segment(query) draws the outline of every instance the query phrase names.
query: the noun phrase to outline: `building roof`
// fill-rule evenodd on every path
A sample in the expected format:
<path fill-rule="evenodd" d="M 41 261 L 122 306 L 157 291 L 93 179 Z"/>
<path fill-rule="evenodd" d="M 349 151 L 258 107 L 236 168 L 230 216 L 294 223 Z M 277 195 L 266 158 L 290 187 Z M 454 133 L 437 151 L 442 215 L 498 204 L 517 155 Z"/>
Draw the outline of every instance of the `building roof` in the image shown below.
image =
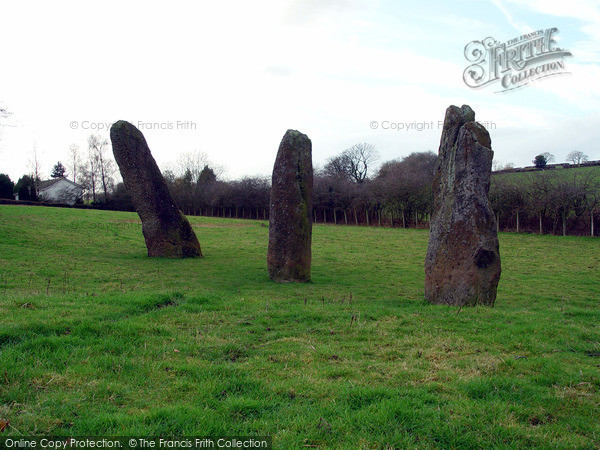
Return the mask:
<path fill-rule="evenodd" d="M 69 180 L 64 177 L 58 177 L 60 178 L 55 178 L 48 180 L 40 181 L 39 184 L 39 190 L 40 192 L 45 190 L 49 188 L 58 182 L 63 181 L 75 186 L 80 189 L 84 189 L 79 185 Z"/>

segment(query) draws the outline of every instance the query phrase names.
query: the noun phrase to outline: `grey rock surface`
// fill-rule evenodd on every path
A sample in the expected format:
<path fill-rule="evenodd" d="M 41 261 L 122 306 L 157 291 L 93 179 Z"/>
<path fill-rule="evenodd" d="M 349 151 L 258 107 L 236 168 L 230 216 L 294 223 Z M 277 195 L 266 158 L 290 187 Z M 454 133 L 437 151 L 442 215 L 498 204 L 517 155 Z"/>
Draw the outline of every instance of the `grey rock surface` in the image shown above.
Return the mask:
<path fill-rule="evenodd" d="M 267 260 L 269 278 L 279 282 L 309 282 L 311 275 L 312 204 L 313 177 L 312 158 L 312 144 L 307 136 L 295 130 L 287 130 L 280 144 L 273 170 L 270 204 L 269 237 Z"/>
<path fill-rule="evenodd" d="M 483 126 L 475 121 L 475 114 L 469 106 L 464 105 L 460 108 L 451 105 L 446 112 L 433 183 L 434 204 L 430 225 L 430 237 L 425 263 L 425 299 L 431 303 L 470 306 L 481 304 L 493 306 L 496 298 L 497 288 L 501 272 L 501 266 L 495 216 L 490 206 L 488 196 L 493 155 L 489 133 Z"/>
<path fill-rule="evenodd" d="M 143 135 L 135 126 L 125 121 L 118 121 L 111 126 L 110 135 L 114 156 L 120 170 L 124 183 L 142 223 L 142 229 L 148 252 L 149 257 L 169 257 L 173 258 L 194 257 L 202 257 L 200 244 L 188 220 L 178 208 L 154 159 Z"/>

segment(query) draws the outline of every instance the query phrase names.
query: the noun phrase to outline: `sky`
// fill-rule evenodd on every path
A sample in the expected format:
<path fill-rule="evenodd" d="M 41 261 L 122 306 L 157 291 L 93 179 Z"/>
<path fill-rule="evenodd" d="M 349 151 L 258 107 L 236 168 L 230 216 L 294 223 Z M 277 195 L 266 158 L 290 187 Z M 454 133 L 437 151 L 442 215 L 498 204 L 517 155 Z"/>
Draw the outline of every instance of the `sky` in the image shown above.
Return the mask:
<path fill-rule="evenodd" d="M 536 154 L 550 152 L 561 163 L 572 149 L 583 151 L 592 160 L 600 160 L 600 0 L 474 0 L 413 2 L 376 0 L 139 1 L 1 2 L 0 22 L 4 43 L 0 51 L 0 106 L 13 113 L 0 121 L 0 173 L 8 173 L 13 181 L 29 171 L 35 148 L 45 178 L 58 160 L 66 163 L 70 146 L 76 143 L 85 154 L 90 133 L 109 137 L 110 124 L 123 118 L 141 129 L 160 168 L 170 168 L 184 153 L 201 152 L 230 179 L 246 176 L 270 176 L 278 145 L 287 128 L 307 133 L 313 144 L 313 162 L 317 167 L 353 144 L 365 142 L 376 146 L 381 162 L 403 157 L 415 151 L 438 151 L 443 115 L 449 105 L 469 104 L 490 133 L 496 162 L 529 165 Z M 563 59 L 566 74 L 541 79 L 519 89 L 503 92 L 499 83 L 473 88 L 464 83 L 463 74 L 470 63 L 465 56 L 465 45 L 491 37 L 502 43 L 533 31 L 557 28 L 555 45 L 573 54 Z"/>

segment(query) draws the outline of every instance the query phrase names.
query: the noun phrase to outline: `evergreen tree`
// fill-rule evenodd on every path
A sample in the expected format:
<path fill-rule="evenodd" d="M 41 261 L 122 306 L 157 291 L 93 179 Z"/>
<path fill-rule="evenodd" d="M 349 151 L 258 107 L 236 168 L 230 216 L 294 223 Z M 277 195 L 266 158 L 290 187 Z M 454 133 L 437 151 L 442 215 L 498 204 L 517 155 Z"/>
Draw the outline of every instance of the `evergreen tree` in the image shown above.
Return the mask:
<path fill-rule="evenodd" d="M 0 174 L 0 198 L 7 199 L 14 199 L 13 191 L 14 187 L 14 183 L 11 181 L 10 177 L 6 174 Z"/>
<path fill-rule="evenodd" d="M 540 154 L 535 157 L 533 161 L 535 167 L 540 168 L 544 168 L 547 164 L 547 158 L 544 154 Z"/>
<path fill-rule="evenodd" d="M 14 188 L 14 192 L 18 195 L 19 200 L 24 200 L 37 201 L 38 197 L 36 192 L 35 181 L 31 176 L 25 175 L 20 178 Z"/>
<path fill-rule="evenodd" d="M 59 160 L 53 168 L 51 175 L 52 178 L 60 178 L 65 177 L 66 169 Z"/>

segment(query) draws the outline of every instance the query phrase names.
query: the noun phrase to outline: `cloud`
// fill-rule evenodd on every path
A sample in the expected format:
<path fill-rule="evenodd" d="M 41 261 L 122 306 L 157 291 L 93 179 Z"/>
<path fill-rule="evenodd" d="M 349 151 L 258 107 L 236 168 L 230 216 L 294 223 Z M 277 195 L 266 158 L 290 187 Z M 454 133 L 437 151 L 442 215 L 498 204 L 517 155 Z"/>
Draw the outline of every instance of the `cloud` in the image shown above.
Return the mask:
<path fill-rule="evenodd" d="M 570 18 L 575 19 L 581 22 L 580 29 L 589 39 L 576 42 L 574 46 L 571 50 L 581 61 L 588 62 L 600 62 L 600 1 L 596 0 L 570 0 L 566 2 L 562 0 L 505 0 L 505 1 L 522 7 L 538 13 L 554 16 L 561 18 Z M 495 3 L 500 0 L 491 0 Z"/>
<path fill-rule="evenodd" d="M 526 34 L 535 31 L 529 26 L 521 22 L 516 21 L 512 16 L 504 5 L 501 0 L 491 0 L 494 5 L 501 11 L 511 25 L 516 29 L 522 34 Z"/>

